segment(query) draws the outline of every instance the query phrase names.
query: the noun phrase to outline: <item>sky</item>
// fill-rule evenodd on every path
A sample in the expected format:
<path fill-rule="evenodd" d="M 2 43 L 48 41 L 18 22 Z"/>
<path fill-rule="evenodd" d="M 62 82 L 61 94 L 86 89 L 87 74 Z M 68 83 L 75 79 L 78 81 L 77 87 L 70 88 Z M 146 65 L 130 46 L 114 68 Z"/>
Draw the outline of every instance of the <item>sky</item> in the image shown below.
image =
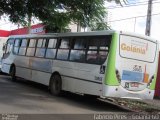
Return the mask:
<path fill-rule="evenodd" d="M 5 16 L 1 16 L 0 19 L 0 28 L 1 30 L 5 30 L 10 31 L 11 30 L 18 29 L 18 24 L 17 26 L 17 24 L 13 24 L 10 22 L 8 17 L 4 15 Z M 33 22 L 32 20 L 32 25 L 35 24 L 41 23 L 40 22 L 40 21 L 36 19 L 35 18 Z M 23 27 L 21 26 L 19 26 L 19 27 Z"/>
<path fill-rule="evenodd" d="M 147 9 L 148 3 L 147 5 L 148 0 L 128 0 L 127 6 L 128 4 L 129 6 L 130 7 L 124 7 L 127 5 L 123 5 L 123 7 L 122 7 L 118 5 L 113 2 L 110 3 L 106 2 L 105 6 L 106 6 L 108 13 L 107 20 L 112 29 L 126 31 L 133 32 L 141 34 L 145 34 L 146 18 L 147 13 Z M 152 16 L 151 34 L 151 38 L 152 37 L 160 41 L 160 36 L 159 32 L 160 24 L 160 0 L 153 0 L 153 5 L 152 14 L 158 14 Z M 0 29 L 6 30 L 10 30 L 17 29 L 18 27 L 18 25 L 11 24 L 8 20 L 8 18 L 3 16 L 0 20 Z M 34 23 L 31 24 L 34 24 L 39 23 L 39 21 L 35 20 L 34 19 Z M 132 5 L 138 5 L 136 6 L 131 6 Z M 141 16 L 145 16 L 144 17 L 140 17 Z M 128 19 L 125 18 L 131 18 L 129 19 Z M 124 19 L 125 19 L 127 20 L 121 20 Z M 138 17 L 136 16 L 140 16 Z"/>

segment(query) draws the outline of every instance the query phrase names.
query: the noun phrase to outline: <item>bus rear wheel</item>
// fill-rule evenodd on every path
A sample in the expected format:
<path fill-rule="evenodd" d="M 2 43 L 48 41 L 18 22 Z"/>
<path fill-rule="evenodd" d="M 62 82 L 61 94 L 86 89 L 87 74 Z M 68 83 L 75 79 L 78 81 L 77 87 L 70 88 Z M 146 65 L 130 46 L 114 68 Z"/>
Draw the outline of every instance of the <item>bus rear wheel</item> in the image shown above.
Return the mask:
<path fill-rule="evenodd" d="M 10 70 L 10 74 L 12 81 L 16 81 L 16 70 L 15 66 L 12 66 Z"/>
<path fill-rule="evenodd" d="M 56 74 L 52 76 L 50 82 L 50 90 L 51 94 L 56 95 L 54 96 L 59 96 L 61 94 L 62 90 L 62 81 L 60 75 Z"/>

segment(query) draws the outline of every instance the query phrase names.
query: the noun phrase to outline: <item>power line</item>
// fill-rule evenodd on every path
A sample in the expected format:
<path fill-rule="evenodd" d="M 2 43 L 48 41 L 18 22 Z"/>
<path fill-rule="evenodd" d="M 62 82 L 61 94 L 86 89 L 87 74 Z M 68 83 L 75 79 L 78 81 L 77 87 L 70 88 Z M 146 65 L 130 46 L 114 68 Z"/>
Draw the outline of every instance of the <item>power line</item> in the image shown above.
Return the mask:
<path fill-rule="evenodd" d="M 148 5 L 148 3 L 143 3 L 145 4 L 134 4 L 125 6 L 113 7 L 109 7 L 106 9 L 115 9 L 119 8 L 132 7 L 137 6 Z M 154 2 L 151 4 L 160 3 L 160 1 L 156 2 Z"/>
<path fill-rule="evenodd" d="M 124 6 L 137 5 L 141 3 L 146 3 L 147 5 L 148 1 L 149 0 L 141 2 L 131 3 L 125 3 Z M 112 8 L 113 7 L 117 7 L 115 6 L 119 7 L 123 7 L 123 5 L 115 4 L 117 5 L 111 6 L 107 6 Z M 160 2 L 160 0 L 153 0 L 153 2 L 157 2 L 156 1 Z"/>
<path fill-rule="evenodd" d="M 144 1 L 140 2 L 141 1 L 133 3 L 125 4 L 128 5 L 136 5 L 138 3 L 138 4 L 141 3 L 148 3 L 148 0 Z M 160 1 L 160 0 L 152 0 L 153 2 L 156 1 Z"/>
<path fill-rule="evenodd" d="M 114 22 L 127 20 L 136 18 L 145 17 L 148 15 L 144 15 L 142 16 L 138 16 L 132 17 L 121 19 L 109 21 L 107 22 Z M 151 16 L 160 15 L 160 13 L 155 13 L 157 14 L 151 14 Z"/>

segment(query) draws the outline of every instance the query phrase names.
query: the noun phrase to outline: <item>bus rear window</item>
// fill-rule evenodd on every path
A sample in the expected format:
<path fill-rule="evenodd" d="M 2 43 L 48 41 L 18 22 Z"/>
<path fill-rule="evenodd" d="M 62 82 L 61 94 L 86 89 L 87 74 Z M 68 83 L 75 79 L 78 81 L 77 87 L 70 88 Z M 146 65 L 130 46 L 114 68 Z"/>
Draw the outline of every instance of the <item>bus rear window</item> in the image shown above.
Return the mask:
<path fill-rule="evenodd" d="M 154 42 L 150 41 L 149 40 L 136 37 L 124 35 L 120 35 L 120 56 L 124 58 L 132 59 L 146 62 L 154 62 L 156 54 L 157 46 L 158 45 Z"/>

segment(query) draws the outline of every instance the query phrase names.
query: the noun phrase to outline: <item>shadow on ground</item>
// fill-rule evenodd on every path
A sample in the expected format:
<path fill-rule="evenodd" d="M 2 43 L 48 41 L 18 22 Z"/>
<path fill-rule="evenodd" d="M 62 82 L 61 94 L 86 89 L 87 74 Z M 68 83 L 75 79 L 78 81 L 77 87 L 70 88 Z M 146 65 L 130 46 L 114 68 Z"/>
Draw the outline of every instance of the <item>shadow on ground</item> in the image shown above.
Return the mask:
<path fill-rule="evenodd" d="M 23 110 L 28 112 L 37 111 L 43 113 L 43 112 L 48 113 L 59 113 L 60 111 L 66 113 L 79 113 L 106 112 L 127 112 L 125 110 L 113 105 L 99 100 L 92 97 L 86 97 L 68 92 L 63 92 L 63 93 L 60 97 L 52 96 L 49 92 L 48 87 L 37 83 L 25 80 L 19 78 L 16 82 L 12 82 L 10 77 L 8 76 L 1 75 L 0 78 L 0 103 L 1 110 L 3 107 L 2 108 L 1 106 L 4 106 L 6 110 L 10 109 L 9 112 L 13 109 L 13 111 L 15 106 L 19 111 Z"/>

